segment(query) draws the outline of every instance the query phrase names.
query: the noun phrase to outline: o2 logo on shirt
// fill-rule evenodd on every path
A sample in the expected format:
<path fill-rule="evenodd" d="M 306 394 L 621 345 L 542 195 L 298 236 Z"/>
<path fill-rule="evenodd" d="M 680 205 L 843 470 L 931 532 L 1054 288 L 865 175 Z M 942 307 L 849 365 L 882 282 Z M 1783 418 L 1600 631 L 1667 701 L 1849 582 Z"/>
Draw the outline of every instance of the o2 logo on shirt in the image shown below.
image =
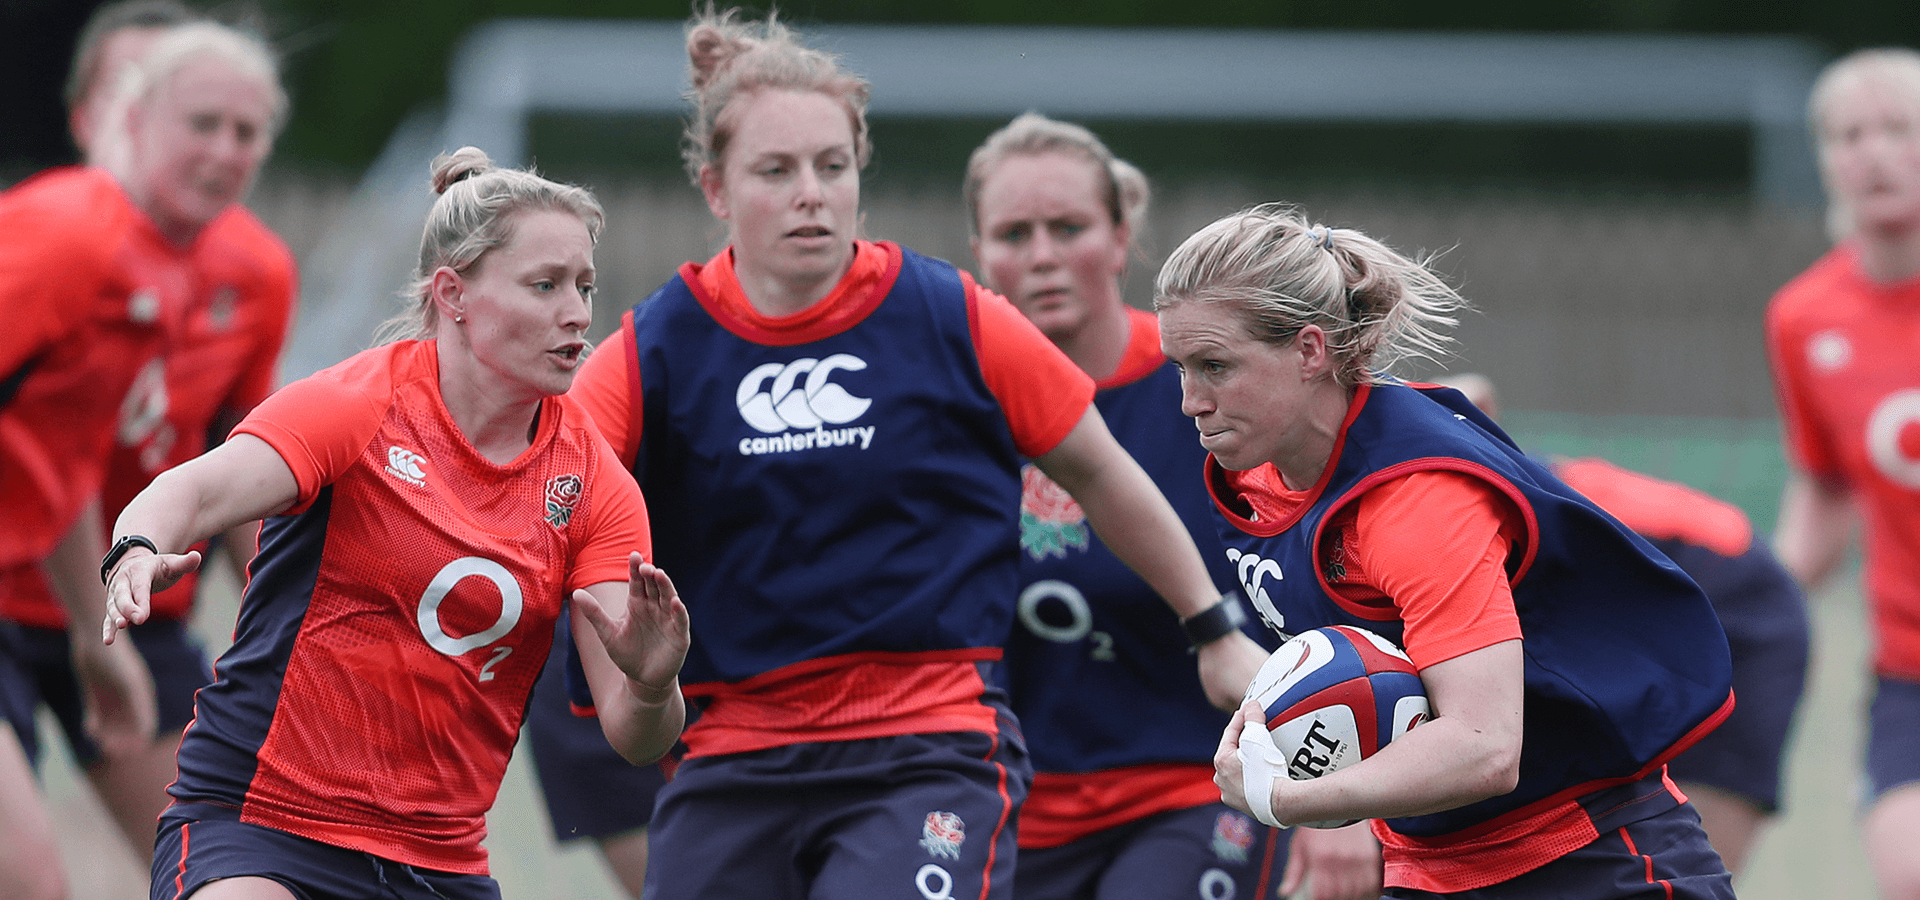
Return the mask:
<path fill-rule="evenodd" d="M 385 469 L 387 473 L 417 486 L 423 486 L 425 474 L 423 467 L 425 460 L 420 454 L 397 446 L 390 446 L 387 452 L 388 463 Z"/>
<path fill-rule="evenodd" d="M 417 622 L 422 636 L 431 648 L 450 657 L 458 657 L 491 644 L 508 634 L 520 621 L 524 607 L 522 590 L 511 572 L 498 562 L 479 557 L 464 557 L 450 562 L 436 574 L 421 597 L 417 613 Z M 441 621 L 440 608 L 448 596 L 461 581 L 472 576 L 492 582 L 500 594 L 501 609 L 497 620 L 486 629 L 461 637 L 448 634 Z M 513 652 L 511 645 L 492 648 L 491 656 L 480 670 L 477 680 L 484 682 L 494 680 L 493 668 Z"/>
<path fill-rule="evenodd" d="M 1092 606 L 1082 591 L 1070 583 L 1055 579 L 1041 579 L 1027 586 L 1017 599 L 1017 618 L 1035 636 L 1053 643 L 1070 644 L 1084 639 L 1090 642 L 1089 658 L 1107 663 L 1118 659 L 1110 632 L 1093 630 Z M 1066 621 L 1056 622 L 1062 612 Z"/>
<path fill-rule="evenodd" d="M 793 428 L 810 429 L 826 424 L 843 424 L 858 418 L 870 407 L 872 400 L 853 396 L 843 387 L 827 380 L 836 370 L 859 371 L 868 368 L 863 359 L 839 352 L 821 360 L 802 358 L 786 364 L 768 363 L 755 368 L 740 382 L 736 394 L 736 403 L 743 418 L 749 425 L 764 433 L 773 434 Z"/>
<path fill-rule="evenodd" d="M 1226 548 L 1227 559 L 1234 565 L 1237 580 L 1259 613 L 1271 628 L 1282 634 L 1286 634 L 1284 616 L 1279 612 L 1264 585 L 1267 576 L 1271 575 L 1273 582 L 1283 581 L 1283 574 L 1278 563 L 1251 553 L 1245 553 L 1236 548 Z"/>
<path fill-rule="evenodd" d="M 1920 387 L 1893 392 L 1876 404 L 1866 423 L 1866 451 L 1875 468 L 1889 479 L 1910 488 L 1920 489 Z"/>

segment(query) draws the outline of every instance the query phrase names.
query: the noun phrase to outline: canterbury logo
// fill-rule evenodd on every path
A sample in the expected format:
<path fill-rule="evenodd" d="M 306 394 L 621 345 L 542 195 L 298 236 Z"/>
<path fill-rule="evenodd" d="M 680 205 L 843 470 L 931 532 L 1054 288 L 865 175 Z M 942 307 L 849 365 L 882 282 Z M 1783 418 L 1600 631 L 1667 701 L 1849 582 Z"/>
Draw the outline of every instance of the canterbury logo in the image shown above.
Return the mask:
<path fill-rule="evenodd" d="M 424 484 L 424 459 L 417 453 L 394 445 L 387 451 L 388 463 L 386 469 L 387 473 L 417 486 Z"/>
<path fill-rule="evenodd" d="M 1284 579 L 1278 562 L 1250 553 L 1245 553 L 1235 548 L 1226 548 L 1226 555 L 1235 570 L 1236 577 L 1249 599 L 1263 618 L 1274 630 L 1285 633 L 1285 620 L 1264 585 L 1269 575 L 1276 584 Z"/>
<path fill-rule="evenodd" d="M 758 432 L 779 437 L 741 439 L 738 450 L 744 455 L 788 452 L 822 447 L 858 445 L 863 450 L 871 444 L 875 428 L 871 426 L 830 429 L 826 425 L 843 425 L 862 416 L 872 404 L 871 399 L 854 396 L 843 387 L 829 380 L 835 372 L 864 370 L 868 364 L 856 356 L 839 352 L 823 359 L 801 358 L 785 364 L 769 363 L 754 368 L 741 380 L 736 393 L 736 404 L 743 419 Z"/>

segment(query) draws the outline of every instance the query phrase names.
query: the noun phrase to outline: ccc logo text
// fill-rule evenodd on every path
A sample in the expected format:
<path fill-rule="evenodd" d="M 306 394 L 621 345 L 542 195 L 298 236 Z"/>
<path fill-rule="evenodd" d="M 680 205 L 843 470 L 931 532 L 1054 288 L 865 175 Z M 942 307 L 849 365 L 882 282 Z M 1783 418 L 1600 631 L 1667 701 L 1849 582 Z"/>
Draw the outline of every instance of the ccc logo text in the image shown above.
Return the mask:
<path fill-rule="evenodd" d="M 417 486 L 424 485 L 424 458 L 417 453 L 398 446 L 390 446 L 387 452 L 387 473 Z"/>
<path fill-rule="evenodd" d="M 1226 548 L 1226 555 L 1234 567 L 1237 580 L 1261 616 L 1274 630 L 1285 633 L 1285 622 L 1267 589 L 1267 580 L 1269 575 L 1276 586 L 1284 577 L 1277 562 L 1252 553 L 1245 553 L 1236 548 Z"/>
<path fill-rule="evenodd" d="M 873 439 L 875 427 L 826 428 L 851 422 L 866 412 L 874 401 L 851 394 L 846 388 L 830 380 L 835 373 L 866 370 L 867 362 L 851 354 L 837 353 L 823 359 L 803 358 L 786 363 L 768 363 L 755 367 L 741 380 L 736 391 L 736 405 L 744 421 L 758 432 L 779 437 L 741 439 L 738 449 L 744 456 L 853 445 L 866 449 Z"/>

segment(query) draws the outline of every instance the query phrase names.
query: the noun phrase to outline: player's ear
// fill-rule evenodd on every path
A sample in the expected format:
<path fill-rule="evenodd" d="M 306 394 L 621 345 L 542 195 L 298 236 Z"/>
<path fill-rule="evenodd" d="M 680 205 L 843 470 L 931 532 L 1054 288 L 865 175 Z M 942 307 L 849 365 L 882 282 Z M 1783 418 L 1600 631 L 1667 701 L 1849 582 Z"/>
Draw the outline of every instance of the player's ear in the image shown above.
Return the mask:
<path fill-rule="evenodd" d="M 1294 342 L 1301 354 L 1301 374 L 1304 379 L 1310 380 L 1333 371 L 1335 364 L 1329 349 L 1325 332 L 1318 325 L 1306 325 L 1295 335 Z"/>
<path fill-rule="evenodd" d="M 722 221 L 730 220 L 730 211 L 723 188 L 720 171 L 712 164 L 702 165 L 699 174 L 699 180 L 703 195 L 714 217 Z"/>
<path fill-rule="evenodd" d="M 441 316 L 449 320 L 460 321 L 464 320 L 464 283 L 460 274 L 449 266 L 441 266 L 433 273 L 428 289 L 429 300 L 438 310 Z"/>

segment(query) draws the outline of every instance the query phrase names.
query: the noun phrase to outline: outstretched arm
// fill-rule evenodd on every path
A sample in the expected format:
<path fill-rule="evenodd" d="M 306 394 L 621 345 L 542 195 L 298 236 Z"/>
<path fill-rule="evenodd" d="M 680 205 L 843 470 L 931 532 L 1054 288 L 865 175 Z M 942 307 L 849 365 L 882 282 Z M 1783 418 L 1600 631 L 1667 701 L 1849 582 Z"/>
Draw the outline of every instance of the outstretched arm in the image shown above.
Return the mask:
<path fill-rule="evenodd" d="M 573 634 L 601 724 L 610 744 L 635 765 L 651 764 L 671 749 L 685 725 L 685 707 L 677 676 L 690 644 L 689 613 L 663 570 L 645 562 L 638 552 L 629 556 L 629 581 L 599 583 L 573 593 Z"/>
<path fill-rule="evenodd" d="M 1113 438 L 1096 408 L 1090 407 L 1081 420 L 1055 448 L 1034 462 L 1079 503 L 1099 538 L 1165 599 L 1176 615 L 1185 620 L 1206 610 L 1221 599 L 1185 526 L 1153 481 Z M 1237 629 L 1199 648 L 1200 673 L 1209 699 L 1222 709 L 1233 709 L 1241 702 L 1245 689 L 1269 654 Z"/>
<path fill-rule="evenodd" d="M 110 576 L 107 591 L 108 609 L 103 628 L 103 642 L 111 644 L 120 629 L 145 621 L 151 610 L 151 592 L 166 588 L 200 564 L 200 553 L 186 549 L 198 542 L 241 523 L 275 514 L 289 508 L 298 497 L 298 484 L 289 466 L 267 442 L 249 434 L 241 434 L 192 460 L 161 474 L 123 510 L 111 533 L 116 537 L 138 534 L 154 541 L 158 554 L 137 547 L 125 553 Z"/>

